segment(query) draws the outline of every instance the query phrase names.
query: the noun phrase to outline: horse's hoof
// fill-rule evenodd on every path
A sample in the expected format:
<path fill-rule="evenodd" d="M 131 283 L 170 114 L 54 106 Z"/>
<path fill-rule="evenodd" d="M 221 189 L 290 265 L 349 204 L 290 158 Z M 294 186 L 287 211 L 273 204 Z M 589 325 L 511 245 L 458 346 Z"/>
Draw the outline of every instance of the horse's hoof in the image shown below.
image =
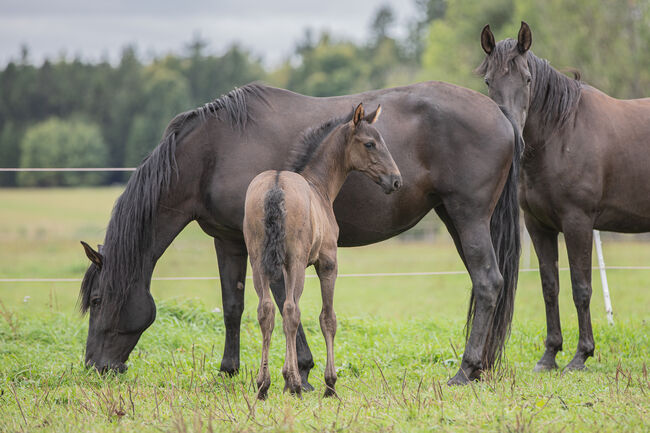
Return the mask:
<path fill-rule="evenodd" d="M 314 391 L 315 388 L 308 382 L 309 370 L 305 370 L 307 371 L 300 371 L 301 381 L 302 390 L 306 392 L 309 392 Z"/>
<path fill-rule="evenodd" d="M 470 381 L 466 374 L 461 370 L 459 370 L 454 377 L 451 378 L 447 383 L 448 386 L 467 385 L 468 385 Z"/>
<path fill-rule="evenodd" d="M 557 363 L 553 362 L 552 364 L 548 363 L 546 363 L 539 361 L 535 366 L 533 371 L 536 372 L 543 372 L 550 371 L 558 369 L 558 367 Z"/>
<path fill-rule="evenodd" d="M 586 370 L 586 365 L 585 367 L 584 361 L 578 359 L 577 361 L 575 358 L 564 368 L 564 371 L 581 371 Z"/>
<path fill-rule="evenodd" d="M 328 386 L 327 385 L 323 395 L 325 397 L 333 397 L 337 396 L 335 389 Z"/>
<path fill-rule="evenodd" d="M 220 372 L 221 372 L 229 376 L 233 376 L 238 374 L 239 368 L 238 364 L 232 361 L 225 359 L 223 359 L 221 364 L 220 367 Z"/>

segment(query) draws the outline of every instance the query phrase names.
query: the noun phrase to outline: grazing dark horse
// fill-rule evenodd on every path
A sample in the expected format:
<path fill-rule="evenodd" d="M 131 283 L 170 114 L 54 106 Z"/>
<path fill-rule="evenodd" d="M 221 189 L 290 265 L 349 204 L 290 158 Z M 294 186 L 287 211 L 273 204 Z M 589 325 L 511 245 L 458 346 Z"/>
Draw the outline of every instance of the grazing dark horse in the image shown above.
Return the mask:
<path fill-rule="evenodd" d="M 512 124 L 493 101 L 479 93 L 445 83 L 433 82 L 338 97 L 316 98 L 262 85 L 247 85 L 197 109 L 178 115 L 168 126 L 159 145 L 138 168 L 115 205 L 101 253 L 85 247 L 92 262 L 81 285 L 80 307 L 90 315 L 85 361 L 99 369 L 121 369 L 142 333 L 155 319 L 155 305 L 149 289 L 154 266 L 169 244 L 190 221 L 197 220 L 202 229 L 215 240 L 221 283 L 226 338 L 221 370 L 232 374 L 239 370 L 240 321 L 244 306 L 247 252 L 242 233 L 245 191 L 251 180 L 265 170 L 283 168 L 290 146 L 304 129 L 321 123 L 361 102 L 382 106 L 386 116 L 376 123 L 404 177 L 404 186 L 395 194 L 385 195 L 367 178 L 352 172 L 333 205 L 340 230 L 338 246 L 357 246 L 382 241 L 409 229 L 433 208 L 445 223 L 471 277 L 472 289 L 467 329 L 468 337 L 460 368 L 450 383 L 466 383 L 497 363 L 511 324 L 519 257 L 517 189 L 518 141 Z M 297 338 L 298 363 L 305 389 L 313 361 L 301 326 Z M 281 312 L 285 299 L 284 284 L 270 285 Z"/>
<path fill-rule="evenodd" d="M 631 100 L 617 100 L 576 79 L 572 79 L 552 68 L 547 61 L 537 57 L 529 50 L 532 40 L 530 28 L 523 21 L 517 40 L 507 39 L 496 43 L 488 25 L 482 30 L 481 43 L 487 55 L 477 71 L 485 77 L 490 97 L 511 112 L 523 133 L 525 144 L 521 176 L 520 203 L 524 211 L 526 225 L 538 256 L 544 300 L 546 305 L 547 333 L 545 353 L 534 368 L 538 371 L 557 368 L 555 358 L 563 343 L 558 306 L 559 281 L 558 276 L 558 232 L 564 233 L 569 260 L 574 302 L 577 310 L 579 326 L 579 339 L 576 353 L 566 369 L 583 369 L 587 358 L 593 355 L 594 345 L 590 314 L 593 229 L 629 233 L 650 232 L 650 98 Z"/>
<path fill-rule="evenodd" d="M 285 171 L 268 170 L 255 177 L 246 192 L 243 232 L 252 268 L 254 285 L 259 298 L 258 317 L 263 339 L 261 363 L 257 379 L 258 398 L 265 399 L 271 382 L 268 364 L 269 348 L 274 325 L 275 309 L 270 292 L 270 282 L 284 282 L 286 297 L 282 314 L 286 345 L 285 361 L 282 371 L 285 381 L 285 389 L 300 396 L 302 388 L 296 353 L 296 338 L 301 316 L 299 302 L 304 287 L 305 269 L 313 264 L 320 280 L 323 306 L 320 316 L 321 329 L 326 342 L 327 356 L 325 371 L 326 396 L 334 396 L 336 378 L 333 344 L 337 323 L 333 307 L 334 287 L 337 274 L 337 251 L 338 227 L 334 213 L 333 204 L 350 171 L 356 170 L 366 175 L 382 187 L 387 194 L 401 187 L 401 175 L 380 134 L 371 124 L 377 121 L 381 107 L 364 119 L 364 107 L 360 103 L 349 117 L 332 119 L 305 133 Z"/>

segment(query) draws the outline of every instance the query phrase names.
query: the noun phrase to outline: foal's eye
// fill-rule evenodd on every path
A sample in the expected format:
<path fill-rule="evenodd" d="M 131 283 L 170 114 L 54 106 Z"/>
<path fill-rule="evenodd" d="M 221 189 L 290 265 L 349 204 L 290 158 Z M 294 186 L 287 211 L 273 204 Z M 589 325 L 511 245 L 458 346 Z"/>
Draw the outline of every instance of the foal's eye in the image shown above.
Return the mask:
<path fill-rule="evenodd" d="M 369 149 L 375 147 L 375 143 L 373 142 L 367 142 L 363 145 L 365 145 L 365 147 Z"/>

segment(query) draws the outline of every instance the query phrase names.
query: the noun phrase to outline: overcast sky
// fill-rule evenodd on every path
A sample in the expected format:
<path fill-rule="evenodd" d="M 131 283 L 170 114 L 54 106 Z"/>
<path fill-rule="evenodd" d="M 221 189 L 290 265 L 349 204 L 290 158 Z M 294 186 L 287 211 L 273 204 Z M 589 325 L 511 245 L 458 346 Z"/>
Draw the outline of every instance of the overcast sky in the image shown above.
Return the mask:
<path fill-rule="evenodd" d="M 318 1 L 282 0 L 257 1 L 249 0 L 190 0 L 172 2 L 167 0 L 117 0 L 109 1 L 77 0 L 0 0 L 0 65 L 4 65 L 11 59 L 18 59 L 22 44 L 29 46 L 31 62 L 40 63 L 45 57 L 56 59 L 63 53 L 69 58 L 78 55 L 84 60 L 97 61 L 105 57 L 115 62 L 123 46 L 134 42 L 140 55 L 147 57 L 172 51 L 179 52 L 197 33 L 208 42 L 208 52 L 222 54 L 232 43 L 237 42 L 265 59 L 266 65 L 274 65 L 291 54 L 295 45 L 302 37 L 307 27 L 316 31 L 327 30 L 336 35 L 359 41 L 366 39 L 371 20 L 380 5 L 389 4 L 397 17 L 396 36 L 402 36 L 408 23 L 415 15 L 414 0 L 322 0 Z"/>

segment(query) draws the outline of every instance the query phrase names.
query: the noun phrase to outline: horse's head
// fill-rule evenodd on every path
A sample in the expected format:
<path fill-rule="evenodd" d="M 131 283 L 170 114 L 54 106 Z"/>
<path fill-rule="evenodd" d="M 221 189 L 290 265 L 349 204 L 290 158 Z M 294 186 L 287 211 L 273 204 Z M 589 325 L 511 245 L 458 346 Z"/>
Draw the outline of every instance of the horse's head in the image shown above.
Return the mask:
<path fill-rule="evenodd" d="M 496 42 L 488 24 L 483 28 L 481 36 L 481 45 L 487 55 L 482 64 L 477 68 L 477 72 L 484 76 L 485 82 L 488 87 L 488 94 L 497 104 L 506 108 L 514 118 L 522 132 L 525 124 L 531 99 L 532 78 L 527 59 L 527 54 L 532 42 L 532 35 L 529 26 L 522 21 L 517 40 L 509 39 Z"/>
<path fill-rule="evenodd" d="M 106 259 L 101 252 L 95 251 L 86 243 L 82 242 L 86 254 L 92 263 L 86 272 L 82 284 L 80 296 L 80 305 L 82 313 L 89 312 L 89 325 L 86 349 L 86 365 L 94 367 L 101 372 L 112 370 L 123 372 L 127 368 L 125 363 L 143 332 L 153 323 L 156 313 L 155 304 L 146 284 L 131 282 L 132 287 L 115 287 L 117 279 L 111 277 L 114 273 Z"/>
<path fill-rule="evenodd" d="M 365 116 L 363 104 L 361 102 L 354 111 L 350 126 L 350 132 L 348 136 L 347 149 L 348 160 L 352 168 L 365 174 L 382 187 L 386 195 L 397 190 L 402 186 L 402 177 L 380 133 L 373 125 L 377 120 L 381 112 L 381 105 L 375 111 Z"/>

